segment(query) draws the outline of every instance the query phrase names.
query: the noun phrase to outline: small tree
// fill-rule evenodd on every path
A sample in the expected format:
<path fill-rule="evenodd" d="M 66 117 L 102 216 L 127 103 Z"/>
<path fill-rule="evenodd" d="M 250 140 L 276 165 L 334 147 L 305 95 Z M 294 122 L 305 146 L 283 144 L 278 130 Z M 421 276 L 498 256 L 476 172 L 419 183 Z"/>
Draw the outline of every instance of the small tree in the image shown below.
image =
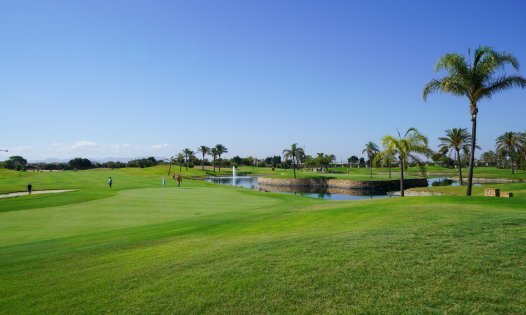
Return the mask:
<path fill-rule="evenodd" d="M 382 143 L 384 150 L 390 152 L 398 157 L 400 165 L 400 188 L 401 196 L 404 197 L 404 170 L 408 165 L 411 160 L 415 161 L 421 167 L 421 171 L 425 170 L 422 163 L 416 154 L 423 154 L 427 156 L 433 152 L 428 147 L 428 139 L 424 135 L 420 134 L 416 128 L 411 128 L 406 131 L 403 138 L 397 130 L 398 137 L 394 137 L 389 135 L 382 138 Z"/>
<path fill-rule="evenodd" d="M 351 165 L 357 166 L 359 162 L 359 158 L 356 156 L 354 155 L 348 158 L 348 160 L 349 165 L 353 166 Z"/>
<path fill-rule="evenodd" d="M 21 170 L 25 169 L 27 165 L 27 160 L 25 159 L 21 156 L 10 156 L 9 159 L 4 162 L 4 168 L 8 169 L 12 169 Z"/>
<path fill-rule="evenodd" d="M 441 144 L 439 146 L 441 152 L 445 154 L 454 152 L 457 163 L 458 172 L 460 184 L 463 185 L 461 156 L 460 151 L 467 155 L 469 151 L 471 136 L 466 128 L 454 128 L 452 129 L 447 129 L 445 132 L 447 137 L 440 137 Z"/>
<path fill-rule="evenodd" d="M 68 166 L 73 169 L 77 169 L 82 170 L 88 169 L 92 167 L 92 163 L 89 159 L 83 158 L 77 158 L 73 159 L 68 162 Z"/>
<path fill-rule="evenodd" d="M 303 148 L 299 147 L 298 147 L 297 143 L 295 143 L 291 145 L 290 149 L 287 149 L 283 150 L 283 153 L 285 160 L 291 158 L 292 160 L 292 164 L 294 176 L 295 179 L 296 177 L 296 164 L 298 160 L 302 159 L 305 155 Z"/>
<path fill-rule="evenodd" d="M 362 154 L 365 153 L 367 154 L 369 160 L 370 172 L 370 178 L 372 178 L 372 169 L 374 156 L 379 152 L 379 148 L 378 147 L 374 142 L 370 141 L 365 145 L 364 151 L 363 149 Z"/>

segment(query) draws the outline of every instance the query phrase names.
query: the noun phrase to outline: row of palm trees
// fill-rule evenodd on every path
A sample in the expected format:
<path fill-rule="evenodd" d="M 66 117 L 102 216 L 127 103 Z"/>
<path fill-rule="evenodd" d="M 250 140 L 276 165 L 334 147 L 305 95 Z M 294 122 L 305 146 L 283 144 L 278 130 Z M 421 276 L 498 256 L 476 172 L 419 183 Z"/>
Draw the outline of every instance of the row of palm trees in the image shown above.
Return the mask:
<path fill-rule="evenodd" d="M 417 156 L 411 153 L 419 153 L 428 156 L 433 152 L 427 146 L 427 138 L 419 133 L 415 128 L 410 128 L 402 138 L 398 132 L 398 138 L 387 136 L 382 139 L 384 150 L 380 151 L 377 145 L 371 141 L 366 144 L 362 153 L 366 153 L 369 159 L 370 175 L 372 179 L 372 172 L 373 160 L 376 165 L 389 166 L 389 177 L 391 177 L 391 172 L 390 167 L 392 162 L 396 160 L 397 153 L 401 169 L 401 188 L 403 191 L 403 164 L 407 164 L 407 156 L 422 165 Z M 463 185 L 462 167 L 461 158 L 461 151 L 465 154 L 469 154 L 471 143 L 471 135 L 466 128 L 452 128 L 445 131 L 446 137 L 440 137 L 439 153 L 444 155 L 449 153 L 450 157 L 454 153 L 454 159 L 457 164 L 458 173 L 460 184 Z M 502 156 L 509 156 L 511 160 L 512 175 L 515 173 L 514 166 L 514 156 L 519 153 L 523 162 L 526 158 L 526 133 L 516 132 L 506 132 L 497 138 L 496 143 L 497 152 Z M 477 145 L 476 149 L 481 149 Z"/>
<path fill-rule="evenodd" d="M 475 158 L 475 149 L 480 148 L 476 144 L 478 104 L 482 100 L 491 98 L 496 93 L 515 87 L 526 88 L 526 79 L 517 74 L 508 75 L 501 72 L 507 64 L 518 72 L 519 68 L 519 62 L 514 56 L 506 52 L 498 52 L 488 47 L 482 46 L 475 50 L 473 54 L 468 49 L 468 58 L 460 54 L 454 53 L 449 53 L 441 57 L 435 65 L 435 72 L 445 71 L 446 75 L 439 79 L 433 79 L 425 85 L 422 95 L 425 102 L 430 94 L 437 92 L 447 93 L 467 98 L 469 102 L 469 108 L 471 116 L 471 134 L 467 129 L 461 128 L 446 129 L 446 137 L 441 138 L 440 153 L 454 152 L 461 183 L 463 182 L 460 159 L 460 151 L 469 154 L 469 160 L 466 195 L 470 197 L 472 193 L 473 173 Z M 373 155 L 376 163 L 390 166 L 392 161 L 398 160 L 401 171 L 401 189 L 403 197 L 403 172 L 409 160 L 419 161 L 418 154 L 428 155 L 432 151 L 427 147 L 428 139 L 414 128 L 409 128 L 402 137 L 399 131 L 397 136 L 385 136 L 382 140 L 383 151 L 372 142 L 368 143 L 362 153 L 366 153 L 369 158 L 372 178 L 372 171 Z M 503 135 L 497 139 L 497 146 L 503 152 L 507 152 L 512 160 L 512 172 L 514 172 L 514 154 L 522 136 L 510 132 Z M 306 158 L 304 150 L 295 143 L 288 149 L 282 150 L 286 159 L 291 159 L 295 178 L 296 174 L 297 163 Z M 214 173 L 216 165 L 216 157 L 219 161 L 219 172 L 221 165 L 221 155 L 228 152 L 227 148 L 219 144 L 214 147 L 200 146 L 197 151 L 202 154 L 204 166 L 205 155 L 212 155 L 214 162 Z M 171 160 L 184 159 L 188 168 L 188 162 L 193 153 L 190 149 L 186 149 L 176 157 Z"/>
<path fill-rule="evenodd" d="M 202 153 L 202 168 L 204 171 L 205 160 L 205 156 L 209 155 L 213 157 L 213 167 L 214 173 L 216 170 L 216 160 L 218 163 L 219 173 L 221 170 L 221 156 L 226 153 L 228 153 L 228 148 L 221 144 L 218 144 L 213 147 L 209 147 L 204 145 L 198 146 L 197 152 Z M 185 165 L 187 171 L 190 161 L 195 158 L 195 152 L 188 148 L 184 148 L 181 152 L 171 158 L 168 174 L 170 175 L 172 163 L 177 163 L 180 167 L 181 171 L 181 165 Z"/>
<path fill-rule="evenodd" d="M 336 158 L 334 154 L 317 153 L 315 157 L 310 156 L 305 154 L 304 148 L 301 148 L 297 143 L 293 143 L 289 148 L 283 150 L 283 154 L 285 161 L 290 160 L 293 170 L 294 178 L 297 178 L 296 174 L 296 170 L 299 164 L 303 164 L 307 168 L 321 167 L 322 170 L 328 170 L 330 165 Z"/>
<path fill-rule="evenodd" d="M 516 164 L 514 160 L 516 155 L 520 155 L 520 158 L 523 165 L 526 161 L 526 132 L 514 132 L 510 131 L 504 133 L 496 139 L 496 145 L 497 155 L 505 157 L 509 155 L 511 162 L 511 168 L 512 174 L 515 174 L 515 166 Z"/>
<path fill-rule="evenodd" d="M 471 197 L 473 181 L 473 173 L 475 162 L 475 151 L 478 147 L 476 143 L 478 109 L 478 102 L 490 98 L 495 94 L 515 87 L 526 88 L 526 79 L 518 74 L 508 75 L 502 71 L 506 65 L 510 65 L 514 70 L 519 71 L 519 62 L 514 56 L 506 52 L 497 52 L 489 47 L 481 46 L 475 50 L 472 57 L 469 49 L 467 58 L 459 53 L 449 53 L 441 57 L 435 66 L 435 72 L 445 71 L 446 75 L 439 79 L 433 79 L 425 85 L 422 95 L 425 102 L 431 93 L 440 92 L 468 98 L 471 117 L 471 133 L 460 128 L 447 130 L 440 149 L 446 151 L 455 150 L 459 172 L 459 176 L 462 182 L 461 166 L 459 162 L 460 150 L 466 151 L 469 155 L 468 177 L 466 195 Z M 427 138 L 421 134 L 414 128 L 409 128 L 403 136 L 398 132 L 398 136 L 386 136 L 381 140 L 385 150 L 381 151 L 374 143 L 368 143 L 362 153 L 366 153 L 369 157 L 371 170 L 373 164 L 371 157 L 375 155 L 379 162 L 390 164 L 391 159 L 397 158 L 400 162 L 401 174 L 401 193 L 403 197 L 403 172 L 409 158 L 419 161 L 417 154 L 431 154 L 427 144 Z M 513 159 L 513 151 L 511 143 L 518 137 L 506 133 L 501 140 L 499 136 L 497 146 L 509 151 L 511 159 Z M 293 166 L 295 174 L 295 162 L 297 158 L 298 147 L 293 145 L 290 149 L 284 150 L 284 154 L 293 158 Z M 468 143 L 459 139 L 468 139 Z"/>
<path fill-rule="evenodd" d="M 433 152 L 428 147 L 428 139 L 415 128 L 409 128 L 402 137 L 399 131 L 397 136 L 392 136 L 388 135 L 382 138 L 383 151 L 380 151 L 377 145 L 371 141 L 367 143 L 365 148 L 362 153 L 368 154 L 372 178 L 372 169 L 373 161 L 377 164 L 385 164 L 389 165 L 389 174 L 391 162 L 398 160 L 400 167 L 400 182 L 401 196 L 404 197 L 404 171 L 408 166 L 410 161 L 414 161 L 423 166 L 418 155 L 421 154 L 428 156 Z M 294 175 L 296 179 L 296 171 L 297 163 L 305 157 L 305 151 L 295 143 L 290 148 L 283 150 L 284 159 L 291 159 Z"/>

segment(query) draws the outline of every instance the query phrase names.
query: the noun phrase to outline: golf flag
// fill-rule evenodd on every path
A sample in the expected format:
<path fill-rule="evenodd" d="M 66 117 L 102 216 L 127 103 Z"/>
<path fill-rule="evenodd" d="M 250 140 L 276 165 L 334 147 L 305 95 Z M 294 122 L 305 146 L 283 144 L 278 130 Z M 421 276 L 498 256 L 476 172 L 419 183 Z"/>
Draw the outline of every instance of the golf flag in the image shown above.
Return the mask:
<path fill-rule="evenodd" d="M 162 187 L 166 186 L 165 185 L 165 179 L 163 176 L 162 181 Z"/>

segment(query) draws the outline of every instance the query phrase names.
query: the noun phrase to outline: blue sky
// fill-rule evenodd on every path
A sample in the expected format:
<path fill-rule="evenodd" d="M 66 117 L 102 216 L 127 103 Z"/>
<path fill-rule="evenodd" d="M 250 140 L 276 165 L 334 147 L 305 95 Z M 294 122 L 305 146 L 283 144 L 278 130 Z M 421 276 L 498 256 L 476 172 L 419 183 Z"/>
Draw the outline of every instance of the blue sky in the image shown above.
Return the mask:
<path fill-rule="evenodd" d="M 421 96 L 424 85 L 431 79 L 441 77 L 432 70 L 438 58 L 448 52 L 467 54 L 468 49 L 484 45 L 512 53 L 523 64 L 519 74 L 526 76 L 526 43 L 524 39 L 526 2 L 520 0 L 490 1 L 218 1 L 50 1 L 0 0 L 0 107 L 2 115 L 0 149 L 9 149 L 8 153 L 0 152 L 0 161 L 12 155 L 21 155 L 30 160 L 82 157 L 94 159 L 109 157 L 169 157 L 188 147 L 194 150 L 200 145 L 224 144 L 229 150 L 227 157 L 252 155 L 261 158 L 279 154 L 293 143 L 304 146 L 307 154 L 326 153 L 345 159 L 351 155 L 360 155 L 366 142 L 379 142 L 382 136 L 415 127 L 429 137 L 431 146 L 434 150 L 445 129 L 470 126 L 467 100 L 449 95 L 433 94 L 425 103 Z M 478 141 L 483 151 L 494 149 L 495 138 L 506 131 L 526 131 L 526 90 L 513 89 L 479 104 Z"/>

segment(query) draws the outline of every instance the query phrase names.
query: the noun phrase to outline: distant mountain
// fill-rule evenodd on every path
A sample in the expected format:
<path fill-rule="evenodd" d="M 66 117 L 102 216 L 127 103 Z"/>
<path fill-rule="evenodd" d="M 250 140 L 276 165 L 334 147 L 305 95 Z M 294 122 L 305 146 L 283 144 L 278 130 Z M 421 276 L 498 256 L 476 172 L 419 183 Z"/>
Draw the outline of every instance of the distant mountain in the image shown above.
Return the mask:
<path fill-rule="evenodd" d="M 107 158 L 95 159 L 89 159 L 93 162 L 103 163 L 112 161 L 113 162 L 119 162 L 126 163 L 133 159 L 133 158 L 115 157 L 105 157 Z"/>

